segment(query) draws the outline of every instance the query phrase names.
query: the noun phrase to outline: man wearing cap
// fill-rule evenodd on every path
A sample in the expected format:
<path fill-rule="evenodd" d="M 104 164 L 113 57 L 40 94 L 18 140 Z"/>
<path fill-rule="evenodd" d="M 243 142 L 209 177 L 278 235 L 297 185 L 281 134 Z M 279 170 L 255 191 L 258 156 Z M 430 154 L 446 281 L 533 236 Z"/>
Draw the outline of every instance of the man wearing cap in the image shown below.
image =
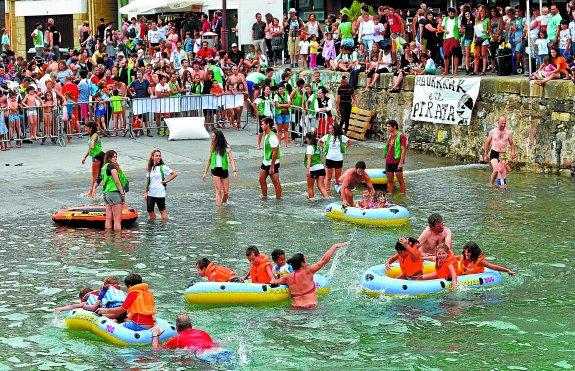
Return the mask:
<path fill-rule="evenodd" d="M 297 67 L 298 53 L 298 46 L 300 34 L 304 24 L 301 18 L 299 18 L 295 9 L 289 9 L 289 14 L 288 18 L 284 22 L 284 29 L 288 29 L 288 40 L 287 44 L 288 48 L 288 52 L 290 57 L 290 67 Z"/>
<path fill-rule="evenodd" d="M 459 18 L 457 17 L 455 8 L 448 8 L 448 17 L 445 17 L 440 31 L 444 32 L 443 50 L 444 52 L 444 70 L 442 75 L 447 75 L 449 72 L 450 60 L 453 56 L 453 74 L 458 76 L 459 57 L 461 53 L 461 49 L 459 39 Z"/>
<path fill-rule="evenodd" d="M 233 43 L 231 46 L 231 50 L 229 51 L 228 52 L 228 56 L 231 61 L 237 66 L 241 69 L 244 61 L 245 55 L 243 51 L 239 49 L 237 44 Z"/>
<path fill-rule="evenodd" d="M 256 22 L 253 24 L 252 29 L 253 45 L 257 52 L 259 48 L 265 56 L 266 52 L 265 33 L 266 23 L 262 21 L 262 17 L 261 13 L 256 13 Z"/>
<path fill-rule="evenodd" d="M 340 118 L 340 125 L 342 128 L 344 133 L 347 133 L 352 106 L 356 102 L 356 98 L 354 93 L 354 89 L 348 84 L 348 75 L 342 75 L 341 84 L 337 90 L 336 103 L 336 109 L 338 114 Z"/>

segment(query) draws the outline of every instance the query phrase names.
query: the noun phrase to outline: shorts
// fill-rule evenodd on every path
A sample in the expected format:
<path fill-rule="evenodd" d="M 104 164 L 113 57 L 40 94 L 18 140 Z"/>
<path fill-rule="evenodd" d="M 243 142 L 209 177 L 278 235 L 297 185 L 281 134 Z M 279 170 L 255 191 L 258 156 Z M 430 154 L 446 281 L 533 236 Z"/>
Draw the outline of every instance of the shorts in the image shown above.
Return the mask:
<path fill-rule="evenodd" d="M 300 39 L 299 36 L 293 36 L 295 37 L 289 36 L 287 42 L 288 50 L 288 54 L 291 55 L 297 55 L 297 47 Z"/>
<path fill-rule="evenodd" d="M 119 191 L 112 191 L 114 192 L 104 193 L 103 195 L 104 203 L 107 205 L 117 205 L 122 204 L 122 199 Z"/>
<path fill-rule="evenodd" d="M 229 177 L 229 173 L 228 170 L 225 170 L 221 167 L 216 167 L 213 169 L 211 169 L 211 173 L 213 177 L 214 176 L 224 179 L 226 179 Z"/>
<path fill-rule="evenodd" d="M 127 321 L 122 324 L 125 328 L 135 331 L 141 331 L 148 330 L 154 326 L 146 325 L 142 325 L 136 324 L 136 323 L 131 321 Z"/>
<path fill-rule="evenodd" d="M 455 53 L 457 49 L 460 45 L 459 41 L 453 38 L 444 39 L 443 44 L 444 58 L 447 59 L 452 57 Z"/>
<path fill-rule="evenodd" d="M 335 169 L 341 169 L 343 166 L 343 160 L 339 161 L 337 161 L 331 160 L 326 158 L 325 163 L 326 168 Z"/>
<path fill-rule="evenodd" d="M 88 103 L 79 103 L 80 111 L 80 117 L 83 118 L 88 118 L 89 116 L 88 108 Z"/>
<path fill-rule="evenodd" d="M 500 156 L 500 152 L 498 152 L 492 149 L 490 152 L 489 158 L 490 160 L 497 159 L 499 160 Z"/>
<path fill-rule="evenodd" d="M 166 210 L 165 203 L 165 197 L 157 197 L 147 196 L 146 201 L 147 212 L 149 213 L 154 212 L 155 205 L 157 205 L 160 212 L 164 211 Z"/>
<path fill-rule="evenodd" d="M 275 121 L 277 126 L 284 125 L 288 125 L 291 121 L 291 115 L 289 114 L 276 114 L 275 117 Z"/>
<path fill-rule="evenodd" d="M 266 165 L 262 164 L 260 168 L 261 170 L 265 171 L 267 175 L 270 175 L 269 172 L 271 165 Z M 274 166 L 274 174 L 278 174 L 279 173 L 280 163 L 275 163 Z"/>
<path fill-rule="evenodd" d="M 403 168 L 398 168 L 399 163 L 387 163 L 386 161 L 386 172 L 399 173 L 403 172 Z"/>
<path fill-rule="evenodd" d="M 315 179 L 320 177 L 324 177 L 326 176 L 326 172 L 325 169 L 322 168 L 322 169 L 311 171 L 310 172 L 310 178 Z"/>
<path fill-rule="evenodd" d="M 464 39 L 463 42 L 463 46 L 466 47 L 470 47 L 473 42 L 473 40 Z"/>
<path fill-rule="evenodd" d="M 507 179 L 505 178 L 501 179 L 503 178 L 497 178 L 495 183 L 498 187 L 499 186 L 507 185 Z"/>
<path fill-rule="evenodd" d="M 10 114 L 8 117 L 9 124 L 10 123 L 12 123 L 20 120 L 20 115 L 18 114 Z"/>
<path fill-rule="evenodd" d="M 515 52 L 518 53 L 523 53 L 525 49 L 525 44 L 522 40 L 522 42 L 516 44 L 515 47 Z"/>
<path fill-rule="evenodd" d="M 38 115 L 38 113 L 36 109 L 34 108 L 28 108 L 27 113 L 28 117 L 37 117 Z"/>
<path fill-rule="evenodd" d="M 106 117 L 107 113 L 107 109 L 104 107 L 102 108 L 97 108 L 95 112 L 95 117 Z"/>

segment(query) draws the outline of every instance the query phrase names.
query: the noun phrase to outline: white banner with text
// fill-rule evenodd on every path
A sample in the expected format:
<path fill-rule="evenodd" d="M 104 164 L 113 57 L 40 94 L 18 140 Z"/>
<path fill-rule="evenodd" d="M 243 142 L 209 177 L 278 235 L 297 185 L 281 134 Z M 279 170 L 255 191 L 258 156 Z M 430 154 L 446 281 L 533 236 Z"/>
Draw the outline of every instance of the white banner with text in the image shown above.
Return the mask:
<path fill-rule="evenodd" d="M 479 93 L 481 77 L 471 78 L 445 77 L 425 75 L 415 76 L 414 93 L 411 115 L 411 120 L 445 124 L 462 125 L 469 125 L 473 108 Z"/>

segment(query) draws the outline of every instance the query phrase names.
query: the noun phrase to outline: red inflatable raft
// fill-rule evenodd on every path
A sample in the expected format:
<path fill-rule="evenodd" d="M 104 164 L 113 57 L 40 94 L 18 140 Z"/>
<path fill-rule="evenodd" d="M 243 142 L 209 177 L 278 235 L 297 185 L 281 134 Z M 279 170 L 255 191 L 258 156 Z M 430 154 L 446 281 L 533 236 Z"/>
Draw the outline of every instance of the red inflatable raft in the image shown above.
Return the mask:
<path fill-rule="evenodd" d="M 101 205 L 96 206 L 83 206 L 64 209 L 58 211 L 52 215 L 52 220 L 59 224 L 76 227 L 85 227 L 104 228 L 106 217 L 105 206 Z M 138 213 L 133 207 L 124 206 L 122 213 L 122 227 L 127 227 L 133 224 L 138 219 Z"/>

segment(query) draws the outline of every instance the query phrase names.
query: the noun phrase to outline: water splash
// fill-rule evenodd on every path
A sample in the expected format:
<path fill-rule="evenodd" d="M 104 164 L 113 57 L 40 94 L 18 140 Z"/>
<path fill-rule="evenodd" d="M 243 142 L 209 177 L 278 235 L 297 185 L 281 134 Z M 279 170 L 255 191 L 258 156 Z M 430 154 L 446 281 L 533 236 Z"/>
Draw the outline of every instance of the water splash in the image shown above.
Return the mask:
<path fill-rule="evenodd" d="M 331 266 L 326 276 L 331 280 L 332 279 L 339 262 L 340 257 L 344 255 L 347 250 L 347 248 L 355 238 L 357 233 L 357 228 L 355 228 L 353 232 L 351 234 L 350 238 L 346 243 L 345 241 L 345 246 L 342 247 L 337 250 L 334 257 L 333 257 Z"/>
<path fill-rule="evenodd" d="M 62 318 L 61 319 L 57 313 L 53 313 L 53 317 L 51 325 L 54 327 L 60 328 L 64 328 L 64 321 Z"/>
<path fill-rule="evenodd" d="M 247 352 L 244 340 L 240 337 L 238 344 L 238 348 L 237 353 L 239 365 L 245 365 L 249 362 L 247 354 Z"/>

